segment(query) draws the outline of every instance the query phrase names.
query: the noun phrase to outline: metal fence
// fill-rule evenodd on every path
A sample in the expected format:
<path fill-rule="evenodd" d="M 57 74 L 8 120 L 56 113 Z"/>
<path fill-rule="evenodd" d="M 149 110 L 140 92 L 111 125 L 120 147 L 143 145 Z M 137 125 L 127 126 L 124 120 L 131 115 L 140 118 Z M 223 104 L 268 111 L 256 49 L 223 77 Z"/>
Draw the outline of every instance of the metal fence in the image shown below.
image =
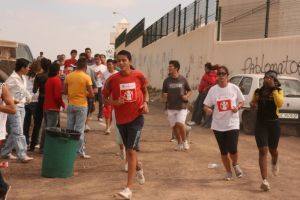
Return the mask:
<path fill-rule="evenodd" d="M 180 17 L 180 23 L 178 33 L 178 35 L 182 35 L 191 31 L 195 30 L 197 27 L 205 25 L 208 23 L 216 20 L 216 16 L 218 5 L 219 0 L 197 0 L 190 4 L 186 7 L 181 10 Z"/>
<path fill-rule="evenodd" d="M 127 29 L 126 29 L 116 38 L 115 43 L 115 49 L 119 47 L 124 41 L 125 43 L 126 37 L 126 35 Z"/>
<path fill-rule="evenodd" d="M 162 17 L 159 20 L 155 22 L 145 30 L 143 37 L 143 47 L 144 47 L 154 42 L 164 36 L 167 36 L 169 33 L 177 31 L 178 27 L 178 23 L 180 8 L 180 4 L 173 9 Z"/>
<path fill-rule="evenodd" d="M 141 36 L 142 36 L 144 32 L 145 22 L 145 18 L 143 18 L 140 22 L 127 33 L 126 38 L 125 45 L 127 46 L 131 43 L 137 39 Z"/>
<path fill-rule="evenodd" d="M 253 1 L 243 2 L 239 4 L 224 6 L 221 8 L 220 23 L 220 28 L 218 31 L 221 36 L 221 40 L 225 41 L 228 40 L 254 39 L 272 37 L 295 35 L 300 35 L 300 0 L 251 0 Z"/>
<path fill-rule="evenodd" d="M 115 47 L 117 48 L 121 43 L 125 41 L 127 46 L 142 35 L 143 35 L 143 47 L 144 47 L 173 32 L 178 32 L 178 36 L 182 35 L 196 29 L 197 27 L 205 25 L 210 22 L 217 20 L 217 15 L 219 0 L 197 0 L 192 3 L 183 9 L 181 9 L 181 5 L 179 5 L 174 8 L 155 22 L 145 30 L 144 29 L 145 19 L 141 20 L 131 31 L 124 35 L 120 36 L 116 39 L 116 43 Z"/>

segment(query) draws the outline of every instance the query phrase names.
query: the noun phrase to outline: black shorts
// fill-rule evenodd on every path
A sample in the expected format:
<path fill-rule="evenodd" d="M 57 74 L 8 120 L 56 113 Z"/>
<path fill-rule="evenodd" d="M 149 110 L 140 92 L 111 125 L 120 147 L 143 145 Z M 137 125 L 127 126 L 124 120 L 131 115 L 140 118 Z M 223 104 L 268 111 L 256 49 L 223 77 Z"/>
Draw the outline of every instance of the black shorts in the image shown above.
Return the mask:
<path fill-rule="evenodd" d="M 140 116 L 133 120 L 133 121 L 126 124 L 121 124 L 117 125 L 119 131 L 123 141 L 124 145 L 126 148 L 127 149 L 132 149 L 137 150 L 141 133 L 144 123 L 144 119 L 143 115 L 140 115 Z"/>
<path fill-rule="evenodd" d="M 222 155 L 227 155 L 228 153 L 232 154 L 236 154 L 237 152 L 238 138 L 239 134 L 239 130 L 235 129 L 236 130 L 223 131 L 219 131 L 213 130 L 219 147 L 220 151 Z"/>
<path fill-rule="evenodd" d="M 259 148 L 264 147 L 268 147 L 272 149 L 277 149 L 279 141 L 280 135 L 280 123 L 278 119 L 274 120 L 270 120 L 266 121 L 259 120 L 256 122 L 255 133 L 255 137 L 257 145 Z"/>

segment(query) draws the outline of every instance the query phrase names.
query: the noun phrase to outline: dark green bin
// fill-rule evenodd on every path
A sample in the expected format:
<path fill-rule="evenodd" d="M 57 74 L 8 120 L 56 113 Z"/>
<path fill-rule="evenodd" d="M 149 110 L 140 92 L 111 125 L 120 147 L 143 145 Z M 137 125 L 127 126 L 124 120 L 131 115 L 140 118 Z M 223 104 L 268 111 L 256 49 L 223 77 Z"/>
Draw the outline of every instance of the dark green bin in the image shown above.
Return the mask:
<path fill-rule="evenodd" d="M 73 174 L 74 162 L 76 158 L 77 151 L 78 145 L 78 141 L 80 137 L 80 133 L 74 131 L 53 127 L 51 128 L 46 128 L 45 142 L 44 147 L 43 155 L 42 170 L 41 174 L 43 177 L 54 178 L 64 178 L 71 177 Z"/>

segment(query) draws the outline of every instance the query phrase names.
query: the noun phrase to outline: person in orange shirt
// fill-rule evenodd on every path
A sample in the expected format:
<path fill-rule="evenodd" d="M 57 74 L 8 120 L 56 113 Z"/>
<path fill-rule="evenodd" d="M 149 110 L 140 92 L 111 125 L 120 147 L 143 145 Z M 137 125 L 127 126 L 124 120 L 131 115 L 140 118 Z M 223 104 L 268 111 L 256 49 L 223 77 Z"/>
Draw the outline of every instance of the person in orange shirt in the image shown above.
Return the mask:
<path fill-rule="evenodd" d="M 85 153 L 84 131 L 87 114 L 87 97 L 94 97 L 92 86 L 92 81 L 89 75 L 88 76 L 85 72 L 87 68 L 87 60 L 84 58 L 80 58 L 77 63 L 77 66 L 75 71 L 71 73 L 66 77 L 65 86 L 65 91 L 68 96 L 67 119 L 67 129 L 73 130 L 77 131 L 81 133 L 79 145 L 77 153 L 83 158 L 89 159 L 91 157 Z"/>

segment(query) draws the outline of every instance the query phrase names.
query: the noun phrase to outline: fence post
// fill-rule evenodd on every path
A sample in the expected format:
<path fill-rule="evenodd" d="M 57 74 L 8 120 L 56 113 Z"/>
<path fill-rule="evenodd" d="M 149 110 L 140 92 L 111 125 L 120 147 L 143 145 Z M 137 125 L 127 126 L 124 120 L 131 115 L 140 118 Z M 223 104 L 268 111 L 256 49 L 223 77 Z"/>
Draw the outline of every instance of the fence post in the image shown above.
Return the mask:
<path fill-rule="evenodd" d="M 208 12 L 209 4 L 209 0 L 206 0 L 206 5 L 205 18 L 205 25 L 207 25 L 208 21 Z"/>
<path fill-rule="evenodd" d="M 167 17 L 166 26 L 166 35 L 168 35 L 168 31 L 169 19 L 169 13 L 167 13 Z"/>
<path fill-rule="evenodd" d="M 218 9 L 218 21 L 217 36 L 217 41 L 220 41 L 221 27 L 221 14 L 222 16 L 221 11 L 222 11 L 220 6 Z"/>
<path fill-rule="evenodd" d="M 184 10 L 184 21 L 183 30 L 183 34 L 187 33 L 186 32 L 186 19 L 187 7 L 185 7 Z"/>
<path fill-rule="evenodd" d="M 267 38 L 268 38 L 269 24 L 269 19 L 270 5 L 270 0 L 267 0 L 266 3 L 266 11 L 265 26 L 265 33 L 264 37 Z"/>
<path fill-rule="evenodd" d="M 197 21 L 197 14 L 196 16 L 197 12 L 196 14 L 197 10 L 197 1 L 195 1 L 194 4 L 194 25 L 193 23 L 194 27 L 193 25 L 193 30 L 195 30 L 197 25 L 196 19 Z"/>
<path fill-rule="evenodd" d="M 163 16 L 161 19 L 161 27 L 160 34 L 160 38 L 162 38 L 163 32 Z"/>
<path fill-rule="evenodd" d="M 176 15 L 177 11 L 175 6 L 174 11 L 173 16 L 174 14 L 173 20 L 174 18 L 173 23 L 173 32 L 177 31 L 176 30 Z M 180 11 L 180 6 L 179 9 Z M 178 12 L 179 12 L 179 11 L 178 10 Z"/>
<path fill-rule="evenodd" d="M 217 21 L 219 17 L 218 18 L 219 11 L 218 13 L 219 9 L 219 0 L 216 0 L 216 10 L 215 21 Z"/>
<path fill-rule="evenodd" d="M 181 34 L 181 5 L 179 5 L 178 18 L 178 36 L 182 35 Z"/>

